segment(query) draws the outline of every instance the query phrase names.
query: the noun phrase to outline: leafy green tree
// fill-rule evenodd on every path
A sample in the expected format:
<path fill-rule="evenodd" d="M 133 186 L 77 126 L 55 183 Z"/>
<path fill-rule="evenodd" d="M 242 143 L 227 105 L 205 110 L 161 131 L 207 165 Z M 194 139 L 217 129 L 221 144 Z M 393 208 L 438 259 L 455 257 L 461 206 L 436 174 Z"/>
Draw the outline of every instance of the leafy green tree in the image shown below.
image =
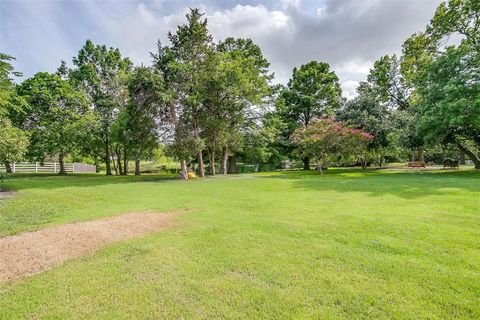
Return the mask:
<path fill-rule="evenodd" d="M 25 99 L 31 107 L 31 111 L 28 120 L 30 123 L 29 127 L 32 135 L 32 147 L 35 151 L 37 157 L 44 159 L 45 155 L 54 156 L 58 156 L 58 159 L 60 167 L 59 174 L 66 174 L 64 163 L 65 157 L 78 147 L 83 140 L 81 135 L 84 131 L 82 126 L 83 122 L 82 119 L 88 112 L 88 102 L 84 94 L 80 91 L 76 90 L 66 81 L 61 79 L 59 75 L 42 72 L 36 74 L 31 78 L 24 81 L 19 88 L 19 92 Z"/>
<path fill-rule="evenodd" d="M 474 50 L 466 42 L 458 47 L 451 47 L 441 56 L 429 66 L 426 78 L 419 90 L 420 95 L 419 108 L 420 119 L 419 128 L 429 141 L 455 144 L 460 150 L 468 155 L 475 164 L 476 169 L 480 169 L 480 157 L 478 151 L 480 147 L 480 77 L 477 69 L 480 64 L 480 54 L 478 50 Z M 473 141 L 477 150 L 469 148 L 465 140 Z"/>
<path fill-rule="evenodd" d="M 392 130 L 391 119 L 391 112 L 387 105 L 380 103 L 375 93 L 367 82 L 362 82 L 357 90 L 358 96 L 351 100 L 346 102 L 344 106 L 337 111 L 336 119 L 372 135 L 373 137 L 372 141 L 369 143 L 368 148 L 370 155 L 374 157 L 379 166 L 382 166 L 389 143 L 388 136 Z"/>
<path fill-rule="evenodd" d="M 111 175 L 112 132 L 111 128 L 118 114 L 128 100 L 126 95 L 125 84 L 126 74 L 130 71 L 132 64 L 130 60 L 122 57 L 119 49 L 112 48 L 108 48 L 104 45 L 94 45 L 91 40 L 87 40 L 85 44 L 73 60 L 73 62 L 76 68 L 70 72 L 70 77 L 72 81 L 77 87 L 82 88 L 93 105 L 93 108 L 99 122 L 98 129 L 95 135 L 89 140 L 94 144 L 88 147 L 96 156 L 100 156 L 104 160 L 106 167 L 106 174 Z"/>
<path fill-rule="evenodd" d="M 281 152 L 277 147 L 276 143 L 279 132 L 278 127 L 274 121 L 278 120 L 267 115 L 262 120 L 262 124 L 257 124 L 256 121 L 248 121 L 242 131 L 243 143 L 239 149 L 244 162 L 253 163 L 261 163 L 278 164 L 284 158 Z"/>
<path fill-rule="evenodd" d="M 15 58 L 4 53 L 0 53 L 0 106 L 4 109 L 9 102 L 11 95 L 15 93 L 14 88 L 15 90 L 14 77 L 18 77 L 22 75 L 20 72 L 16 71 L 11 63 Z"/>
<path fill-rule="evenodd" d="M 1 162 L 9 164 L 16 161 L 20 161 L 23 157 L 26 151 L 29 144 L 28 134 L 24 131 L 18 128 L 13 126 L 8 118 L 0 116 L 0 160 Z M 8 170 L 8 164 L 6 167 L 7 173 L 11 173 L 11 170 Z"/>
<path fill-rule="evenodd" d="M 437 46 L 425 32 L 417 32 L 408 38 L 402 45 L 402 53 L 400 65 L 400 73 L 403 78 L 403 83 L 409 90 L 415 101 L 415 88 L 425 75 L 426 69 L 430 63 L 434 60 L 437 53 Z"/>
<path fill-rule="evenodd" d="M 441 4 L 437 9 L 434 16 L 424 32 L 415 34 L 406 41 L 403 46 L 403 53 L 402 72 L 407 80 L 413 84 L 412 93 L 415 115 L 415 126 L 430 144 L 441 143 L 445 145 L 454 144 L 464 153 L 469 155 L 476 164 L 476 168 L 480 168 L 480 160 L 478 156 L 478 135 L 479 129 L 476 112 L 477 108 L 478 60 L 480 28 L 480 2 L 473 0 L 450 0 Z M 451 36 L 459 36 L 460 43 L 446 46 Z"/>
<path fill-rule="evenodd" d="M 436 43 L 437 47 L 443 46 L 444 40 L 453 34 L 460 34 L 466 42 L 473 47 L 480 45 L 480 2 L 477 0 L 447 0 L 449 1 L 442 2 L 437 9 L 430 23 L 427 27 L 426 32 L 431 40 Z"/>
<path fill-rule="evenodd" d="M 387 55 L 376 61 L 367 78 L 368 85 L 371 89 L 375 97 L 386 109 L 391 111 L 392 115 L 392 121 L 393 129 L 399 132 L 396 136 L 400 139 L 399 144 L 406 148 L 416 149 L 418 160 L 424 160 L 424 146 L 425 142 L 422 135 L 417 132 L 416 124 L 418 120 L 418 114 L 416 108 L 415 84 L 416 80 L 414 78 L 419 71 L 416 67 L 422 66 L 419 61 L 413 59 L 413 56 L 407 63 L 404 56 L 400 59 L 395 56 L 389 56 Z M 413 47 L 413 41 L 409 50 L 413 50 L 416 55 L 420 51 Z M 408 69 L 408 79 L 404 72 Z"/>
<path fill-rule="evenodd" d="M 370 84 L 372 89 L 376 94 L 380 102 L 387 104 L 390 108 L 409 109 L 409 89 L 406 85 L 400 70 L 400 60 L 394 55 L 390 56 L 386 55 L 375 61 L 373 68 L 371 69 L 367 78 Z"/>
<path fill-rule="evenodd" d="M 270 88 L 269 83 L 273 76 L 268 70 L 269 64 L 263 55 L 259 47 L 250 39 L 240 39 L 229 38 L 218 44 L 215 52 L 211 52 L 206 71 L 201 81 L 203 85 L 201 91 L 203 111 L 201 118 L 202 134 L 205 140 L 209 157 L 211 174 L 215 174 L 215 152 L 221 153 L 221 174 L 227 174 L 227 164 L 229 155 L 233 155 L 239 144 L 240 132 L 244 124 L 255 112 L 254 108 L 261 108 L 265 103 L 265 99 L 270 95 Z"/>
<path fill-rule="evenodd" d="M 178 27 L 177 31 L 168 35 L 170 46 L 158 46 L 158 53 L 153 55 L 155 67 L 162 72 L 170 99 L 168 108 L 169 121 L 175 125 L 174 143 L 175 149 L 190 159 L 191 155 L 184 150 L 184 146 L 195 146 L 199 175 L 204 176 L 203 151 L 208 154 L 211 174 L 215 174 L 216 155 L 221 153 L 221 172 L 227 174 L 227 158 L 235 152 L 239 141 L 239 131 L 254 105 L 258 107 L 264 103 L 263 99 L 269 92 L 269 82 L 272 77 L 268 70 L 269 63 L 263 56 L 260 49 L 249 39 L 238 39 L 228 38 L 217 45 L 214 44 L 207 28 L 207 21 L 198 9 L 192 9 L 187 16 L 187 23 Z M 176 140 L 191 134 L 194 138 L 194 143 L 188 143 Z"/>
<path fill-rule="evenodd" d="M 167 98 L 165 95 L 164 84 L 162 75 L 158 72 L 146 67 L 138 67 L 130 74 L 128 82 L 129 101 L 121 112 L 114 126 L 114 134 L 117 151 L 116 151 L 119 172 L 126 175 L 128 172 L 128 164 L 129 158 L 135 159 L 135 175 L 140 175 L 140 159 L 149 156 L 158 146 L 158 126 L 162 123 L 165 116 L 165 102 Z M 122 167 L 121 158 L 123 158 L 123 170 Z"/>
<path fill-rule="evenodd" d="M 315 119 L 320 117 L 331 116 L 339 107 L 342 101 L 339 80 L 336 74 L 330 70 L 328 63 L 322 62 L 312 61 L 298 68 L 294 68 L 292 76 L 287 85 L 280 93 L 277 103 L 277 112 L 286 125 L 283 135 L 287 142 L 291 134 L 299 127 L 306 127 Z M 310 161 L 309 156 L 303 157 L 304 169 L 308 170 Z"/>
<path fill-rule="evenodd" d="M 28 134 L 15 124 L 11 120 L 18 120 L 17 115 L 23 117 L 24 110 L 27 106 L 24 100 L 17 95 L 14 80 L 15 77 L 21 76 L 21 73 L 16 71 L 11 63 L 15 58 L 0 52 L 0 162 L 4 163 L 7 173 L 12 173 L 10 162 L 21 160 L 26 151 L 28 144 Z"/>

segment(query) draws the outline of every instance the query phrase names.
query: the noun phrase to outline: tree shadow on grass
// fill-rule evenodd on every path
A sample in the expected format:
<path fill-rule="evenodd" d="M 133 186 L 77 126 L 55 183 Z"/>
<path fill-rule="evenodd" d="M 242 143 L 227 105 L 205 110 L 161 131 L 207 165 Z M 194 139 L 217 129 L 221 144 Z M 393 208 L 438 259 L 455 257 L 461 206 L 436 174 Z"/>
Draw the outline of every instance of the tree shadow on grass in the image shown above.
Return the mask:
<path fill-rule="evenodd" d="M 178 179 L 178 176 L 174 174 L 162 174 L 134 176 L 106 176 L 98 174 L 68 174 L 64 176 L 60 176 L 57 174 L 50 174 L 46 173 L 32 174 L 22 173 L 8 176 L 8 177 L 0 186 L 8 190 L 19 191 L 27 189 L 55 189 L 73 187 L 83 187 L 87 188 L 106 185 L 127 184 L 149 182 L 164 182 Z"/>
<path fill-rule="evenodd" d="M 327 171 L 323 176 L 314 171 L 288 171 L 279 173 L 258 175 L 262 178 L 279 179 L 286 179 L 291 181 L 295 187 L 309 190 L 347 192 L 355 192 L 366 193 L 370 196 L 375 196 L 380 197 L 386 195 L 392 195 L 406 199 L 416 199 L 433 195 L 446 196 L 451 196 L 463 192 L 478 192 L 480 198 L 480 172 L 474 171 L 417 171 L 401 170 L 393 171 L 370 169 L 365 170 L 363 169 L 336 168 Z"/>
<path fill-rule="evenodd" d="M 458 193 L 458 191 L 478 192 L 480 198 L 480 172 L 472 171 L 433 171 L 429 170 L 421 171 L 396 170 L 396 171 L 385 170 L 349 168 L 336 168 L 327 170 L 324 175 L 320 175 L 315 171 L 295 171 L 273 172 L 229 176 L 224 179 L 253 178 L 283 179 L 288 180 L 296 187 L 308 190 L 345 192 L 357 192 L 366 193 L 370 196 L 394 195 L 406 199 L 415 199 L 433 195 L 443 195 L 447 196 Z M 171 181 L 178 179 L 176 174 L 162 174 L 135 176 L 105 176 L 98 174 L 69 174 L 65 176 L 60 176 L 53 174 L 17 174 L 10 177 L 0 186 L 8 190 L 19 191 L 29 189 L 57 189 L 73 187 L 79 187 L 88 188 L 107 185 L 142 183 L 157 183 Z"/>

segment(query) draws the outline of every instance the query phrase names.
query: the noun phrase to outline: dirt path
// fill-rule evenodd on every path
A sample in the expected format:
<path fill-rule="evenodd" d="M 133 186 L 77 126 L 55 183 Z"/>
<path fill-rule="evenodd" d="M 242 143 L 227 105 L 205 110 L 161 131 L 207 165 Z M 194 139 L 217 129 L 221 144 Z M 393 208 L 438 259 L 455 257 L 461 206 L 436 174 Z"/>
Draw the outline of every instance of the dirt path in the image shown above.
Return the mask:
<path fill-rule="evenodd" d="M 15 192 L 4 189 L 1 189 L 0 187 L 0 200 L 12 197 L 16 195 L 16 193 Z"/>
<path fill-rule="evenodd" d="M 175 225 L 175 217 L 182 213 L 182 211 L 165 213 L 129 213 L 124 215 L 108 218 L 85 222 L 73 223 L 46 228 L 41 230 L 8 237 L 0 238 L 0 283 L 30 275 L 46 270 L 69 259 L 93 254 L 101 247 L 116 241 L 138 237 L 164 229 Z"/>

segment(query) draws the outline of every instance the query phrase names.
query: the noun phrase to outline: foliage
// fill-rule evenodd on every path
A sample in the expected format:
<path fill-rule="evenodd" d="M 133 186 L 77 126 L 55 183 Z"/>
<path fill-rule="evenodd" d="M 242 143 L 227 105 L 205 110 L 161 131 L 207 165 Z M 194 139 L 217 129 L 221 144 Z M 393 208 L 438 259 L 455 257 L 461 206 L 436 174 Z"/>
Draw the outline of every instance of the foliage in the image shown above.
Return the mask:
<path fill-rule="evenodd" d="M 85 131 L 83 127 L 83 117 L 88 114 L 88 103 L 85 96 L 81 92 L 76 90 L 66 81 L 61 79 L 60 75 L 45 73 L 37 73 L 31 78 L 24 81 L 18 91 L 31 107 L 31 111 L 28 120 L 29 131 L 32 135 L 31 154 L 40 159 L 44 159 L 46 155 L 53 156 L 58 156 L 60 164 L 60 173 L 65 174 L 63 164 L 65 156 L 80 146 L 83 141 L 83 135 Z"/>
<path fill-rule="evenodd" d="M 471 50 L 468 46 L 464 45 L 457 48 L 451 47 L 437 60 L 429 66 L 427 78 L 420 89 L 421 96 L 420 107 L 421 121 L 419 125 L 428 139 L 439 141 L 448 141 L 452 135 L 457 135 L 472 139 L 477 139 L 480 146 L 480 77 L 479 73 L 480 55 L 479 50 Z"/>
<path fill-rule="evenodd" d="M 360 157 L 366 150 L 368 144 L 373 138 L 371 135 L 360 130 L 346 127 L 343 123 L 334 121 L 330 118 L 322 118 L 311 122 L 309 126 L 299 128 L 292 134 L 291 139 L 292 143 L 296 146 L 296 152 L 303 157 L 310 157 L 314 159 L 318 170 L 322 173 L 323 167 L 329 164 L 335 157 L 352 155 Z"/>
<path fill-rule="evenodd" d="M 213 48 L 212 37 L 208 34 L 207 20 L 202 18 L 203 14 L 197 9 L 191 9 L 186 17 L 188 22 L 179 26 L 175 33 L 169 32 L 168 37 L 171 46 L 163 46 L 158 42 L 158 53 L 152 54 L 155 68 L 163 74 L 169 98 L 167 110 L 169 123 L 173 126 L 173 144 L 171 150 L 177 152 L 175 156 L 179 159 L 182 165 L 183 176 L 186 176 L 186 156 L 196 152 L 199 164 L 199 176 L 204 177 L 204 167 L 202 153 L 204 143 L 200 136 L 200 115 L 202 111 L 201 98 L 201 83 L 200 78 L 205 71 L 208 57 Z M 186 150 L 186 146 L 192 146 L 190 142 L 182 141 L 178 139 L 190 139 L 191 134 L 194 138 L 195 150 Z"/>
<path fill-rule="evenodd" d="M 94 45 L 91 40 L 87 40 L 84 46 L 82 47 L 77 56 L 73 58 L 73 63 L 76 68 L 70 71 L 70 79 L 75 86 L 82 89 L 87 95 L 93 105 L 94 112 L 99 122 L 94 135 L 88 140 L 93 143 L 87 147 L 90 151 L 95 153 L 99 157 L 103 158 L 106 165 L 106 171 L 107 175 L 111 174 L 110 160 L 111 150 L 111 142 L 112 138 L 111 127 L 120 111 L 127 101 L 126 92 L 124 86 L 126 74 L 130 71 L 132 64 L 130 60 L 122 57 L 119 49 L 112 48 L 108 48 L 104 45 Z"/>
<path fill-rule="evenodd" d="M 162 121 L 165 116 L 165 102 L 167 98 L 165 94 L 163 78 L 159 72 L 145 67 L 138 67 L 133 70 L 128 79 L 127 84 L 129 99 L 124 108 L 121 110 L 112 126 L 112 133 L 116 156 L 119 164 L 118 168 L 121 174 L 127 174 L 128 166 L 128 161 L 131 157 L 136 160 L 136 169 L 135 173 L 139 175 L 139 160 L 148 157 L 158 145 L 159 138 L 158 133 L 158 121 Z M 120 161 L 123 157 L 123 170 Z"/>
<path fill-rule="evenodd" d="M 15 86 L 13 80 L 14 82 L 14 77 L 18 77 L 22 75 L 21 73 L 15 70 L 11 63 L 15 58 L 4 53 L 0 53 L 0 114 L 5 111 L 2 110 L 9 101 L 12 95 L 15 91 L 14 90 Z"/>
<path fill-rule="evenodd" d="M 187 22 L 179 27 L 176 32 L 168 34 L 170 46 L 158 46 L 158 53 L 153 55 L 155 66 L 163 75 L 170 100 L 168 109 L 169 119 L 174 126 L 173 145 L 177 158 L 182 161 L 190 159 L 199 163 L 199 175 L 204 176 L 203 161 L 203 153 L 207 152 L 210 164 L 211 174 L 215 174 L 216 154 L 221 153 L 222 173 L 226 173 L 226 160 L 228 156 L 240 151 L 242 136 L 242 128 L 256 115 L 254 109 L 262 106 L 270 92 L 269 82 L 272 77 L 268 70 L 269 63 L 263 56 L 260 48 L 249 39 L 240 39 L 228 38 L 215 45 L 208 31 L 207 21 L 198 9 L 191 9 L 187 16 Z M 193 146 L 194 150 L 185 149 Z"/>
<path fill-rule="evenodd" d="M 411 50 L 406 53 L 417 52 L 416 57 L 420 56 L 421 52 L 428 53 L 428 59 L 423 59 L 419 70 L 414 78 L 416 82 L 417 110 L 418 117 L 417 126 L 423 136 L 431 143 L 454 144 L 475 162 L 476 168 L 480 169 L 480 157 L 475 149 L 480 148 L 480 138 L 479 103 L 478 99 L 480 79 L 478 75 L 478 66 L 480 61 L 478 40 L 480 35 L 480 5 L 478 1 L 464 0 L 450 0 L 441 4 L 437 9 L 434 16 L 422 36 L 423 45 L 417 46 L 417 50 Z M 447 40 L 453 35 L 459 35 L 460 42 L 446 47 Z M 416 41 L 409 40 L 414 43 L 420 43 L 418 36 Z M 469 141 L 473 142 L 475 146 L 471 149 Z"/>
<path fill-rule="evenodd" d="M 24 131 L 12 125 L 9 119 L 4 117 L 0 117 L 0 162 L 13 162 L 22 160 L 25 153 L 29 144 L 28 134 Z"/>
<path fill-rule="evenodd" d="M 430 23 L 427 27 L 426 32 L 433 41 L 440 45 L 442 44 L 442 40 L 453 34 L 460 34 L 466 41 L 470 45 L 474 47 L 480 45 L 479 41 L 480 37 L 480 3 L 476 0 L 447 0 L 449 1 L 442 2 L 437 9 Z"/>
<path fill-rule="evenodd" d="M 213 154 L 217 151 L 221 153 L 222 161 L 222 173 L 226 173 L 226 163 L 228 155 L 237 152 L 241 143 L 241 133 L 242 128 L 250 127 L 258 112 L 255 108 L 260 108 L 264 103 L 264 99 L 270 94 L 269 82 L 272 77 L 268 70 L 269 63 L 264 57 L 259 47 L 253 43 L 251 39 L 238 39 L 228 38 L 218 44 L 215 52 L 210 55 L 209 68 L 202 79 L 203 86 L 202 95 L 202 103 L 204 112 L 201 114 L 202 136 L 205 140 L 210 159 L 213 163 Z"/>
<path fill-rule="evenodd" d="M 400 71 L 400 62 L 396 55 L 390 56 L 386 55 L 376 61 L 367 78 L 372 88 L 377 95 L 380 102 L 385 103 L 391 108 L 407 109 L 409 106 L 409 91 L 405 84 L 405 82 Z"/>
<path fill-rule="evenodd" d="M 292 77 L 285 88 L 281 89 L 276 102 L 276 108 L 278 116 L 284 124 L 280 126 L 283 143 L 286 152 L 290 153 L 293 149 L 290 143 L 290 137 L 296 129 L 303 126 L 307 126 L 316 118 L 328 116 L 332 116 L 339 107 L 342 101 L 339 80 L 334 71 L 330 71 L 329 63 L 312 61 L 293 70 Z M 307 156 L 304 160 L 304 169 L 309 169 L 309 160 Z"/>
<path fill-rule="evenodd" d="M 239 153 L 242 157 L 242 161 L 249 163 L 279 163 L 283 158 L 281 152 L 276 148 L 275 143 L 278 135 L 278 131 L 271 119 L 265 118 L 262 124 L 259 125 L 252 121 L 248 122 L 242 131 L 243 135 L 242 145 Z"/>
<path fill-rule="evenodd" d="M 287 85 L 272 86 L 273 75 L 269 70 L 270 65 L 259 47 L 250 39 L 227 38 L 216 43 L 208 30 L 208 21 L 198 8 L 188 10 L 185 22 L 172 32 L 168 32 L 168 44 L 164 47 L 159 41 L 152 67 L 136 67 L 116 49 L 87 40 L 74 59 L 71 70 L 63 60 L 57 71 L 55 80 L 48 82 L 39 75 L 17 87 L 12 80 L 19 75 L 11 64 L 13 57 L 0 53 L 0 117 L 8 119 L 9 126 L 30 132 L 29 157 L 40 159 L 56 155 L 73 158 L 86 157 L 95 163 L 104 160 L 107 174 L 112 174 L 111 161 L 117 174 L 127 174 L 130 160 L 134 159 L 138 173 L 141 159 L 150 158 L 160 143 L 164 143 L 180 162 L 184 172 L 188 164 L 198 168 L 199 176 L 204 176 L 204 157 L 208 156 L 212 176 L 219 161 L 222 174 L 235 165 L 237 156 L 244 161 L 275 164 L 283 160 L 302 156 L 305 170 L 310 168 L 309 153 L 295 151 L 292 134 L 321 118 L 334 116 L 348 126 L 371 135 L 367 148 L 368 154 L 360 151 L 363 164 L 374 160 L 381 166 L 385 159 L 403 160 L 412 148 L 417 150 L 419 159 L 423 159 L 424 150 L 432 150 L 441 144 L 448 149 L 453 145 L 466 154 L 480 167 L 480 123 L 478 119 L 478 77 L 480 25 L 478 0 L 448 0 L 438 7 L 429 25 L 410 37 L 403 43 L 401 56 L 385 55 L 376 60 L 366 80 L 359 85 L 357 97 L 347 102 L 342 96 L 338 77 L 326 62 L 312 61 L 294 69 Z M 36 82 L 38 88 L 43 80 L 46 89 L 31 89 Z"/>
<path fill-rule="evenodd" d="M 9 162 L 18 161 L 22 159 L 29 144 L 28 134 L 20 128 L 15 126 L 11 120 L 14 114 L 25 107 L 25 101 L 19 97 L 16 93 L 14 81 L 15 77 L 21 76 L 21 73 L 17 72 L 11 64 L 11 62 L 15 58 L 0 52 L 0 162 L 4 162 L 7 167 Z"/>
<path fill-rule="evenodd" d="M 379 99 L 369 83 L 361 82 L 357 90 L 358 96 L 349 101 L 347 101 L 341 109 L 339 109 L 336 115 L 336 119 L 372 135 L 373 138 L 368 145 L 368 150 L 371 156 L 376 159 L 380 167 L 384 160 L 390 142 L 387 136 L 393 131 L 392 120 L 392 113 L 386 104 L 380 103 Z"/>
<path fill-rule="evenodd" d="M 308 126 L 313 119 L 320 117 L 331 116 L 336 109 L 340 106 L 341 100 L 341 90 L 338 78 L 334 72 L 330 70 L 330 66 L 324 62 L 311 61 L 307 64 L 300 66 L 300 68 L 294 68 L 292 76 L 285 89 L 281 91 L 278 101 L 277 107 L 280 115 L 288 125 L 289 131 L 292 132 L 299 126 Z"/>

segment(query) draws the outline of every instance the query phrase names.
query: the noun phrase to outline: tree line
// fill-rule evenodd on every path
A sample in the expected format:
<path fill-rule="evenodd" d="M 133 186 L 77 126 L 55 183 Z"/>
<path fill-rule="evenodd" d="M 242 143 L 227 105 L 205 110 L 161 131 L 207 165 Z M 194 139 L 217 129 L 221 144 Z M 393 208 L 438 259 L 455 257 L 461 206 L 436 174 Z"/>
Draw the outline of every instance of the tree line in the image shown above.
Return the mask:
<path fill-rule="evenodd" d="M 14 80 L 20 75 L 12 66 L 13 57 L 0 53 L 0 158 L 8 172 L 10 163 L 24 159 L 39 161 L 54 158 L 60 163 L 60 174 L 65 174 L 65 158 L 85 157 L 96 163 L 104 162 L 106 174 L 129 174 L 129 162 L 135 162 L 135 174 L 140 174 L 140 160 L 149 158 L 163 144 L 167 152 L 180 162 L 181 171 L 186 178 L 188 170 L 194 170 L 201 176 L 217 174 L 217 164 L 221 174 L 235 172 L 237 158 L 245 162 L 278 164 L 286 159 L 302 161 L 304 169 L 309 169 L 312 160 L 320 171 L 328 165 L 382 165 L 386 161 L 402 161 L 412 156 L 412 150 L 416 150 L 416 158 L 423 160 L 425 152 L 429 157 L 441 157 L 447 154 L 466 154 L 480 170 L 480 71 L 479 28 L 480 4 L 474 0 L 449 0 L 439 6 L 426 29 L 411 36 L 403 43 L 401 56 L 388 55 L 376 60 L 366 80 L 359 85 L 356 97 L 350 100 L 343 98 L 338 77 L 326 62 L 312 61 L 294 69 L 287 85 L 273 85 L 274 76 L 259 46 L 250 39 L 229 38 L 215 42 L 209 33 L 207 21 L 199 9 L 191 9 L 186 16 L 186 22 L 168 34 L 168 45 L 158 43 L 156 51 L 151 53 L 152 65 L 136 66 L 117 49 L 87 41 L 72 61 L 72 68 L 63 60 L 55 73 L 40 72 L 18 84 Z"/>

